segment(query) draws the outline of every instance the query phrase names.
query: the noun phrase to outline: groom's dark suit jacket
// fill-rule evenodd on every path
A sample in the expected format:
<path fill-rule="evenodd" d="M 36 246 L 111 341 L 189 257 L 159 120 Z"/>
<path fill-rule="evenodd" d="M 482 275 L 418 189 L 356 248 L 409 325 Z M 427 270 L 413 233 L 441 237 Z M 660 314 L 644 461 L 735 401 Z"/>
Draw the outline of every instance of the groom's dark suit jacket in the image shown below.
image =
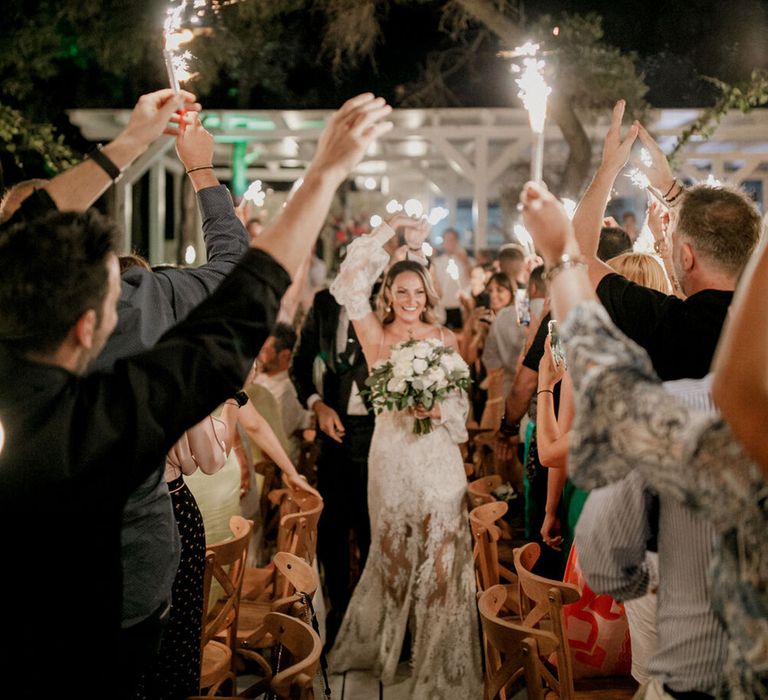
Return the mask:
<path fill-rule="evenodd" d="M 304 321 L 298 342 L 293 354 L 290 370 L 290 375 L 300 401 L 304 406 L 312 394 L 319 393 L 325 403 L 336 411 L 342 419 L 346 414 L 353 381 L 357 383 L 359 389 L 365 388 L 365 380 L 368 374 L 366 361 L 351 322 L 349 328 L 347 350 L 355 352 L 351 367 L 337 351 L 336 344 L 337 330 L 341 308 L 329 291 L 325 289 L 316 294 L 312 305 Z M 318 392 L 313 379 L 313 366 L 316 356 L 321 357 L 325 365 L 322 390 Z"/>

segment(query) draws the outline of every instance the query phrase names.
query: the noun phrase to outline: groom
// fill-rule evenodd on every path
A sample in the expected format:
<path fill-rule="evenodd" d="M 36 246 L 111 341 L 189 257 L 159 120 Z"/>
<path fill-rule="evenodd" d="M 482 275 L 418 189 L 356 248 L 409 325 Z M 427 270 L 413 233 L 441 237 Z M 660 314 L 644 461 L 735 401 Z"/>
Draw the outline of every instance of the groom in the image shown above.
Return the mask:
<path fill-rule="evenodd" d="M 367 400 L 360 395 L 368 374 L 367 364 L 353 327 L 346 312 L 326 289 L 317 293 L 302 327 L 298 343 L 292 358 L 290 374 L 300 402 L 315 414 L 321 446 L 317 464 L 318 488 L 324 498 L 324 507 L 319 524 L 318 539 L 318 554 L 323 567 L 330 608 L 326 621 L 326 644 L 328 648 L 332 645 L 360 573 L 366 561 L 371 539 L 367 500 L 367 459 L 374 426 L 374 418 Z M 322 361 L 323 377 L 320 394 L 313 381 L 316 357 Z M 359 551 L 359 560 L 353 572 L 353 546 Z"/>

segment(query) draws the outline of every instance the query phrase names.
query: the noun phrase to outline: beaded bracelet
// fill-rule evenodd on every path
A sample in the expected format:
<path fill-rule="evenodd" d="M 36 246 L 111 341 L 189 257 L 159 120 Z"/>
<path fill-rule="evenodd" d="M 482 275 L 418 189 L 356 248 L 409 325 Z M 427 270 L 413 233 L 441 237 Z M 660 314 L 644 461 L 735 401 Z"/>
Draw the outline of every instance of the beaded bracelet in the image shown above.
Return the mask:
<path fill-rule="evenodd" d="M 543 276 L 545 281 L 549 282 L 558 274 L 564 270 L 575 267 L 587 268 L 586 259 L 579 255 L 562 254 L 557 263 L 548 270 Z"/>

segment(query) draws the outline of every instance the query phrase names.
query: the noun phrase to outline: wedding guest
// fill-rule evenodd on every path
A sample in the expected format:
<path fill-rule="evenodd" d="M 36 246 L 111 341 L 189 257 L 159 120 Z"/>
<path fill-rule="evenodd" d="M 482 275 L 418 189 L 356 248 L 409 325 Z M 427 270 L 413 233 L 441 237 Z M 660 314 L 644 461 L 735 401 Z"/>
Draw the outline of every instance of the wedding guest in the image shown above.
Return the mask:
<path fill-rule="evenodd" d="M 714 555 L 710 569 L 712 602 L 730 637 L 724 675 L 718 675 L 714 688 L 687 694 L 657 676 L 642 689 L 637 697 L 652 698 L 707 696 L 750 698 L 768 695 L 768 603 L 765 592 L 765 528 L 768 523 L 768 484 L 762 471 L 749 460 L 723 420 L 692 409 L 666 395 L 652 366 L 652 359 L 614 326 L 605 310 L 598 306 L 587 266 L 578 259 L 579 245 L 564 210 L 549 193 L 531 182 L 523 191 L 524 219 L 555 276 L 551 283 L 554 311 L 565 322 L 562 331 L 574 379 L 577 408 L 569 459 L 573 477 L 583 488 L 594 488 L 627 476 L 634 469 L 660 492 L 711 524 L 716 534 Z M 674 245 L 692 246 L 690 228 L 672 231 Z M 741 333 L 750 304 L 740 295 L 736 307 Z M 765 333 L 765 314 L 749 319 L 751 332 Z M 746 281 L 745 294 L 760 290 L 757 274 Z M 716 363 L 716 382 L 727 380 L 722 364 Z M 760 256 L 756 270 L 765 277 L 766 256 Z M 701 656 L 679 660 L 687 670 Z M 686 222 L 685 209 L 676 217 L 678 227 Z M 711 669 L 700 668 L 701 677 L 712 677 Z M 762 298 L 752 301 L 752 308 L 765 304 Z M 727 330 L 722 345 L 733 342 Z M 684 193 L 681 206 L 690 203 Z M 683 288 L 693 281 L 684 277 Z M 662 568 L 664 577 L 675 575 Z M 643 134 L 646 147 L 652 142 Z M 692 269 L 690 260 L 683 266 Z"/>
<path fill-rule="evenodd" d="M 639 234 L 639 230 L 637 226 L 637 222 L 636 215 L 631 211 L 625 211 L 622 216 L 622 222 L 621 227 L 627 234 L 631 243 L 634 244 Z"/>
<path fill-rule="evenodd" d="M 617 326 L 647 351 L 661 380 L 704 378 L 708 371 L 738 277 L 760 236 L 761 218 L 750 198 L 733 188 L 700 186 L 685 190 L 673 176 L 664 153 L 640 124 L 635 122 L 624 139 L 620 133 L 624 104 L 621 100 L 614 109 L 611 125 L 605 139 L 602 162 L 574 216 L 573 224 L 596 294 Z M 703 581 L 713 551 L 714 531 L 712 522 L 692 518 L 683 505 L 662 492 L 659 499 L 658 541 L 660 568 L 665 572 L 660 582 L 658 622 L 659 651 L 653 659 L 655 675 L 674 692 L 692 691 L 712 693 L 720 682 L 725 649 L 722 632 L 710 604 L 710 593 Z M 676 276 L 686 299 L 665 295 L 627 281 L 595 258 L 596 234 L 613 182 L 628 159 L 630 150 L 638 134 L 653 160 L 647 171 L 651 186 L 663 194 L 671 209 L 670 234 Z M 690 522 L 690 538 L 684 544 L 676 537 L 682 522 Z M 695 565 L 696 575 L 691 576 L 687 564 Z"/>
<path fill-rule="evenodd" d="M 452 329 L 461 329 L 463 322 L 459 292 L 468 286 L 473 262 L 466 250 L 461 244 L 459 231 L 449 227 L 443 234 L 443 248 L 442 253 L 431 260 L 440 296 L 439 315 L 444 318 L 447 326 Z"/>
<path fill-rule="evenodd" d="M 8 623 L 18 630 L 18 641 L 6 657 L 28 690 L 28 680 L 39 662 L 32 636 L 54 617 L 68 630 L 68 641 L 47 664 L 52 675 L 66 677 L 81 667 L 90 680 L 79 692 L 85 697 L 102 697 L 106 682 L 116 697 L 131 697 L 114 670 L 119 667 L 120 573 L 119 544 L 123 500 L 142 479 L 163 468 L 163 457 L 181 432 L 213 409 L 242 383 L 246 368 L 241 351 L 254 357 L 276 315 L 278 300 L 290 281 L 284 268 L 294 272 L 310 248 L 336 188 L 372 141 L 388 125 L 374 125 L 388 110 L 383 101 L 366 94 L 347 102 L 332 120 L 323 137 L 301 193 L 281 214 L 279 225 L 259 238 L 258 250 L 250 251 L 218 292 L 153 349 L 131 360 L 118 361 L 112 372 L 81 376 L 116 324 L 120 282 L 115 247 L 116 229 L 95 214 L 55 214 L 8 229 L 1 239 L 0 373 L 4 390 L 0 395 L 0 406 L 8 439 L 0 458 L 2 517 L 16 520 L 23 511 L 30 537 L 41 537 L 54 516 L 58 533 L 66 542 L 88 542 L 88 547 L 53 549 L 44 562 L 45 571 L 27 567 L 31 588 L 28 593 L 37 601 L 32 616 L 28 608 L 10 614 Z M 145 135 L 158 136 L 187 98 L 166 89 L 140 99 Z M 89 571 L 90 586 L 84 588 L 79 577 L 61 577 L 55 599 L 42 589 L 49 570 Z M 15 560 L 22 554 L 9 544 L 6 550 Z M 82 626 L 83 610 L 89 610 L 89 625 Z M 84 647 L 89 648 L 87 667 L 82 667 Z M 43 385 L 47 391 L 30 391 L 30 387 Z M 4 588 L 2 594 L 9 600 L 13 592 Z M 19 687 L 10 679 L 5 689 Z"/>
<path fill-rule="evenodd" d="M 278 322 L 259 353 L 256 363 L 257 370 L 254 376 L 254 381 L 268 389 L 277 401 L 280 411 L 282 426 L 289 443 L 289 456 L 293 464 L 298 464 L 301 448 L 303 430 L 309 427 L 311 414 L 298 400 L 296 390 L 289 376 L 289 370 L 294 347 L 297 340 L 297 334 L 291 326 Z"/>

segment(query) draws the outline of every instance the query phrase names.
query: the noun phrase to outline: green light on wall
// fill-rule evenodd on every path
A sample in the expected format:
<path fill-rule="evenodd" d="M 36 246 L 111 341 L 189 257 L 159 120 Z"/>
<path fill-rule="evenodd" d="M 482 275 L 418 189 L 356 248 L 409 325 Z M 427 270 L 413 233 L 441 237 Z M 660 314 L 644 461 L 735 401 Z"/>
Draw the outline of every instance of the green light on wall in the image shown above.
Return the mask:
<path fill-rule="evenodd" d="M 241 197 L 245 192 L 247 188 L 247 180 L 246 175 L 247 165 L 247 151 L 248 141 L 239 141 L 232 144 L 232 173 L 231 188 L 236 197 Z"/>

